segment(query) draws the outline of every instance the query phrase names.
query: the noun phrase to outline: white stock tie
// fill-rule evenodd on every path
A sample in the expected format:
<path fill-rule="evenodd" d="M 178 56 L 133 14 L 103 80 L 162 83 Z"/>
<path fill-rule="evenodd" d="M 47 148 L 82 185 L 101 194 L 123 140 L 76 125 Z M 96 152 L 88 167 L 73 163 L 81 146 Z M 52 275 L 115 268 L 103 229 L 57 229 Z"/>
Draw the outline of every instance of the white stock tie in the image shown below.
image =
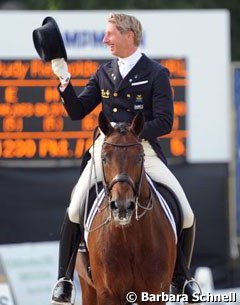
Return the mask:
<path fill-rule="evenodd" d="M 128 74 L 129 70 L 129 68 L 128 63 L 123 61 L 119 60 L 119 70 L 122 77 L 123 78 Z"/>

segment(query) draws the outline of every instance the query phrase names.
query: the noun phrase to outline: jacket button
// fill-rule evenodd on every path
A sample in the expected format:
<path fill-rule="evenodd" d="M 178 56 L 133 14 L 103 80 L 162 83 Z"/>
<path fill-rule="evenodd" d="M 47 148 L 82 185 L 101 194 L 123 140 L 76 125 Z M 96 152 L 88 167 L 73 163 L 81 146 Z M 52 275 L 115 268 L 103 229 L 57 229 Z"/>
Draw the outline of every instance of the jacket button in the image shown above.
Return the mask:
<path fill-rule="evenodd" d="M 119 110 L 117 108 L 113 108 L 113 112 L 117 112 Z"/>
<path fill-rule="evenodd" d="M 118 93 L 114 92 L 116 93 L 113 93 L 113 96 L 116 96 L 114 97 L 118 96 Z"/>

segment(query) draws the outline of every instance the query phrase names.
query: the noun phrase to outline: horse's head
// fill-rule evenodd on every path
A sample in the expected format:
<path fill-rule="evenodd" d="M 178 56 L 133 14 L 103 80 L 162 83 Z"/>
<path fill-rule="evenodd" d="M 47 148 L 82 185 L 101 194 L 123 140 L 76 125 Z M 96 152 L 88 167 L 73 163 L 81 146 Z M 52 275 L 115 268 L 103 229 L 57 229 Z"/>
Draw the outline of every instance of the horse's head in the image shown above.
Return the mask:
<path fill-rule="evenodd" d="M 140 193 L 141 184 L 144 170 L 143 166 L 144 160 L 144 153 L 142 145 L 139 141 L 138 137 L 143 127 L 144 119 L 142 114 L 138 114 L 133 120 L 131 125 L 124 123 L 120 123 L 113 127 L 102 111 L 99 116 L 99 128 L 106 136 L 103 144 L 101 158 L 102 158 L 103 174 L 103 181 L 106 193 L 108 197 L 111 211 L 115 223 L 122 226 L 129 225 L 135 208 L 136 208 L 136 202 Z"/>

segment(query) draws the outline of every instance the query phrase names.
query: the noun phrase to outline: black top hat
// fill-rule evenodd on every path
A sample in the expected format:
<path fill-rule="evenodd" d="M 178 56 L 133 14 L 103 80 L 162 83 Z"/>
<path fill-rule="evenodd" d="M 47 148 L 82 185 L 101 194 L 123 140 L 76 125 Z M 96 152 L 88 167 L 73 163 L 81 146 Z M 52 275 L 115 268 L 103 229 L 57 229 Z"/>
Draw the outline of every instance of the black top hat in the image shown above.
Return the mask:
<path fill-rule="evenodd" d="M 60 58 L 64 57 L 63 58 L 67 61 L 67 55 L 62 37 L 60 31 L 56 22 L 52 17 L 47 17 L 42 21 L 42 26 L 38 28 L 33 31 L 33 41 L 37 52 L 41 58 L 45 61 L 49 61 L 53 59 Z"/>

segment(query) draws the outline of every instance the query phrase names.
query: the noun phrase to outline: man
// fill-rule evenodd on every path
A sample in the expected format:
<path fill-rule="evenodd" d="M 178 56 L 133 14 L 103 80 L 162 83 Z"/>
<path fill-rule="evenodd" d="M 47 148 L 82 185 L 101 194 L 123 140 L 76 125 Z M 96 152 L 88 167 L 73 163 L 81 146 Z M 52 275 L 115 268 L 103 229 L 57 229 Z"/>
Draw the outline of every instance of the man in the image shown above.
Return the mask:
<path fill-rule="evenodd" d="M 157 137 L 170 133 L 172 128 L 173 120 L 173 103 L 172 92 L 169 81 L 169 73 L 167 69 L 140 52 L 138 48 L 142 37 L 142 29 L 141 24 L 135 17 L 123 14 L 110 14 L 107 25 L 103 43 L 107 45 L 111 54 L 117 58 L 101 66 L 91 78 L 82 93 L 77 97 L 71 83 L 66 61 L 62 58 L 52 60 L 52 69 L 61 82 L 59 89 L 64 105 L 71 119 L 80 121 L 100 103 L 102 103 L 103 111 L 111 122 L 131 122 L 138 111 L 142 111 L 145 118 L 144 127 L 140 137 L 142 141 L 145 154 L 145 170 L 152 179 L 169 187 L 176 195 L 181 205 L 183 213 L 183 231 L 179 242 L 186 261 L 186 268 L 190 267 L 195 234 L 195 225 L 193 213 L 182 188 L 177 180 L 167 167 L 165 158 L 157 141 Z M 80 206 L 84 201 L 89 186 L 88 182 L 91 169 L 91 160 L 89 160 L 76 186 L 63 224 L 60 243 L 59 269 L 58 282 L 53 292 L 52 303 L 57 304 L 70 304 L 72 289 L 72 281 L 74 264 L 69 262 L 75 262 L 80 237 L 79 214 Z M 186 283 L 186 275 L 182 267 L 182 259 L 177 259 L 173 280 L 173 285 L 175 293 L 183 293 L 183 287 Z M 100 182 L 102 178 L 101 155 L 101 149 L 104 138 L 102 134 L 96 139 L 94 151 L 97 178 Z M 193 291 L 190 283 L 186 284 L 184 293 L 192 295 Z M 91 185 L 94 185 L 94 178 L 91 178 Z"/>

